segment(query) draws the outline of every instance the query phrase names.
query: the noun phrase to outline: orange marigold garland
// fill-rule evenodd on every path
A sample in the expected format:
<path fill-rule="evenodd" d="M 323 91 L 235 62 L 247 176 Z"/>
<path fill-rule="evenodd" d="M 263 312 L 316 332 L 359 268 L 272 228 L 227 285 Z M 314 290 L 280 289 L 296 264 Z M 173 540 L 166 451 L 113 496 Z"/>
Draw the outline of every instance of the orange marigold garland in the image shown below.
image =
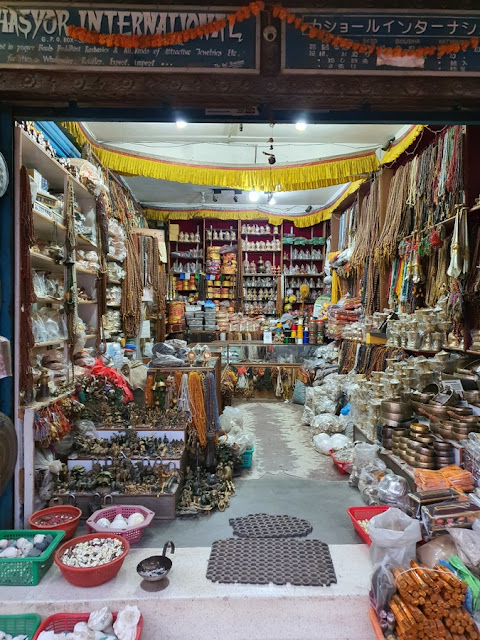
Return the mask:
<path fill-rule="evenodd" d="M 220 32 L 228 25 L 232 26 L 237 22 L 241 22 L 253 16 L 257 16 L 265 7 L 264 1 L 257 0 L 231 14 L 225 18 L 179 32 L 167 34 L 135 35 L 105 34 L 72 25 L 67 27 L 67 35 L 75 40 L 95 45 L 124 48 L 157 48 L 175 45 L 180 45 L 195 39 Z M 419 57 L 434 56 L 441 57 L 469 49 L 475 49 L 479 46 L 480 38 L 474 37 L 444 44 L 413 48 L 393 47 L 378 46 L 374 44 L 368 44 L 339 36 L 305 22 L 295 14 L 286 9 L 281 5 L 275 4 L 272 11 L 273 16 L 291 25 L 296 29 L 307 34 L 310 39 L 315 39 L 343 50 L 352 50 L 362 54 L 371 54 L 401 57 Z"/>
<path fill-rule="evenodd" d="M 263 0 L 257 0 L 229 15 L 225 18 L 179 32 L 166 34 L 136 35 L 106 34 L 80 27 L 76 27 L 72 25 L 67 27 L 67 35 L 75 40 L 94 45 L 99 45 L 108 47 L 131 48 L 157 48 L 183 44 L 192 40 L 217 33 L 226 28 L 227 24 L 232 26 L 237 22 L 241 22 L 253 16 L 257 16 L 265 7 Z"/>

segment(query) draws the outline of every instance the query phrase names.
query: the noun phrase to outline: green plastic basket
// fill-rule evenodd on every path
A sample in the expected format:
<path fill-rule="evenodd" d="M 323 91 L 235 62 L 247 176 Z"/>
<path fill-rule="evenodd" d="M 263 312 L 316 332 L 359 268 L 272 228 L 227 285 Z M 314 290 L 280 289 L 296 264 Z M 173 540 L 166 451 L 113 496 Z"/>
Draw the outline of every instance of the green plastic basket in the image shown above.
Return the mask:
<path fill-rule="evenodd" d="M 61 530 L 54 531 L 46 530 L 39 531 L 37 530 L 0 530 L 0 539 L 15 540 L 21 537 L 28 538 L 32 538 L 39 533 L 53 535 L 53 541 L 42 554 L 42 555 L 36 558 L 0 558 L 0 586 L 34 586 L 39 583 L 53 563 L 54 553 L 60 542 L 65 535 L 65 531 Z"/>
<path fill-rule="evenodd" d="M 0 631 L 11 635 L 14 637 L 18 635 L 27 635 L 28 639 L 32 640 L 35 633 L 41 622 L 41 617 L 36 614 L 24 614 L 22 615 L 0 615 Z"/>

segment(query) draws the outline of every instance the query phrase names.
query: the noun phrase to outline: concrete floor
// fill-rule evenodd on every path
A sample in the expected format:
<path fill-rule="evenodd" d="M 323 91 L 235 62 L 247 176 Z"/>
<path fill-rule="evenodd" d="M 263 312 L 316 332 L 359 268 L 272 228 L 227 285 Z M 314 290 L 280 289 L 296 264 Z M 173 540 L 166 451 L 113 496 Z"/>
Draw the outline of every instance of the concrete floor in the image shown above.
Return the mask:
<path fill-rule="evenodd" d="M 145 531 L 142 541 L 136 547 L 161 547 L 166 540 L 173 540 L 178 547 L 210 547 L 214 540 L 231 537 L 232 530 L 228 523 L 230 518 L 256 513 L 287 514 L 304 518 L 310 521 L 313 527 L 311 536 L 330 544 L 356 544 L 362 542 L 354 530 L 346 511 L 349 506 L 364 505 L 359 492 L 348 485 L 348 476 L 340 474 L 334 467 L 330 458 L 319 453 L 314 449 L 309 428 L 301 425 L 303 406 L 273 402 L 250 402 L 239 405 L 244 414 L 244 429 L 254 435 L 255 445 L 252 468 L 244 471 L 242 478 L 235 479 L 236 495 L 231 500 L 230 507 L 223 513 L 217 511 L 209 515 L 200 515 L 196 518 L 178 518 L 173 521 L 157 521 L 154 526 Z"/>

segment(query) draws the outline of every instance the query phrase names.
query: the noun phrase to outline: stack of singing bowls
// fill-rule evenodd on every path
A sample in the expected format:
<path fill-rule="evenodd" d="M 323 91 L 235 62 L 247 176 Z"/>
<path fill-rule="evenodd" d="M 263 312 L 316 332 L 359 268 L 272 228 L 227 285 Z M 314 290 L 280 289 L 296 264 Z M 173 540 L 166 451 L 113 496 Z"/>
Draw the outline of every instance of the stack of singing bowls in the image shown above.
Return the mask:
<path fill-rule="evenodd" d="M 450 465 L 454 463 L 454 452 L 453 447 L 450 443 L 438 441 L 435 441 L 433 446 L 435 451 L 437 468 L 439 469 Z"/>
<path fill-rule="evenodd" d="M 392 439 L 392 452 L 396 455 L 403 458 L 406 450 L 406 442 L 409 432 L 409 428 L 394 428 Z"/>
<path fill-rule="evenodd" d="M 400 442 L 399 438 L 408 434 L 408 422 L 412 415 L 412 409 L 409 402 L 404 402 L 399 399 L 381 401 L 380 412 L 381 438 L 383 447 L 387 449 L 398 450 L 401 443 L 404 446 L 405 442 Z"/>

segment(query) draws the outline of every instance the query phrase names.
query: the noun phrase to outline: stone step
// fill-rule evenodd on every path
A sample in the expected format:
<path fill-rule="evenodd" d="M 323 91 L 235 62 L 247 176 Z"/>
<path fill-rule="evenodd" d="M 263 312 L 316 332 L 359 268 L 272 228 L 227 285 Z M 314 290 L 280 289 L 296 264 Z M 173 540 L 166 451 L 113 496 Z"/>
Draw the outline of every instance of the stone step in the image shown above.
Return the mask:
<path fill-rule="evenodd" d="M 286 640 L 373 640 L 374 635 L 368 616 L 368 596 L 371 568 L 366 545 L 332 545 L 330 549 L 337 577 L 337 584 L 326 587 L 224 584 L 214 583 L 205 578 L 210 548 L 180 548 L 171 556 L 173 567 L 168 577 L 161 583 L 148 583 L 149 590 L 143 590 L 136 568 L 140 560 L 152 555 L 161 555 L 162 549 L 137 549 L 132 548 L 116 578 L 101 586 L 92 588 L 81 588 L 71 585 L 64 580 L 55 564 L 37 587 L 0 587 L 0 599 L 3 614 L 38 613 L 43 617 L 60 612 L 88 612 L 104 606 L 116 611 L 126 605 L 137 605 L 144 616 L 144 629 L 142 640 Z"/>

